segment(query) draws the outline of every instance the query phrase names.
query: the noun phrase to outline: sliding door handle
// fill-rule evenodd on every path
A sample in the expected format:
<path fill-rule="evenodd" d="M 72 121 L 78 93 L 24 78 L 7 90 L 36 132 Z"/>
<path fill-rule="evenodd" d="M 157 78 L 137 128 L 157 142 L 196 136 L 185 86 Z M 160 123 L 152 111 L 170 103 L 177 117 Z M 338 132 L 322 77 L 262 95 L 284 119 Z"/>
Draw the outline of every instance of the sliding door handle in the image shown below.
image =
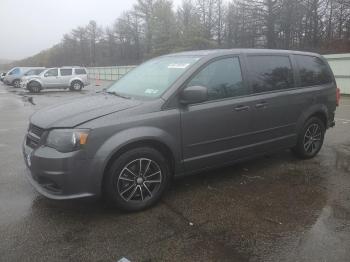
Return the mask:
<path fill-rule="evenodd" d="M 249 106 L 245 106 L 241 105 L 234 108 L 234 110 L 238 112 L 242 111 L 246 111 L 250 109 L 250 107 Z"/>
<path fill-rule="evenodd" d="M 257 108 L 266 108 L 268 103 L 266 102 L 262 102 L 257 104 L 254 106 Z"/>

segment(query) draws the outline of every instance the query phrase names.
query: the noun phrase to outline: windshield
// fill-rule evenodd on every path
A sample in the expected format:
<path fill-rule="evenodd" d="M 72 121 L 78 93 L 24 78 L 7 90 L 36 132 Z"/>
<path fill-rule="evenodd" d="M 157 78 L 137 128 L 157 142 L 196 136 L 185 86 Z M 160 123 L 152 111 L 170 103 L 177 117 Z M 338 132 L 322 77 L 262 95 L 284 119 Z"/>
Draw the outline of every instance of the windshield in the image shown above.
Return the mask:
<path fill-rule="evenodd" d="M 111 86 L 107 91 L 110 92 L 129 97 L 138 97 L 153 98 L 160 97 L 180 76 L 183 73 L 192 65 L 201 58 L 198 56 L 170 56 L 166 57 L 162 57 L 151 60 L 139 66 L 128 73 L 122 78 Z"/>

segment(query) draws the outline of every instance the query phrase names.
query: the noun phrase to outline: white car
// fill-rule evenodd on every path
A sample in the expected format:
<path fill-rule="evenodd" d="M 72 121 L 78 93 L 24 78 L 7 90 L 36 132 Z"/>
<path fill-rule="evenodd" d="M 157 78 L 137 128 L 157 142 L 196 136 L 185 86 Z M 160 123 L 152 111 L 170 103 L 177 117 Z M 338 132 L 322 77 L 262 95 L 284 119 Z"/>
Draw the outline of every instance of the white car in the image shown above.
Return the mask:
<path fill-rule="evenodd" d="M 44 89 L 66 89 L 68 88 L 72 91 L 79 91 L 85 86 L 90 84 L 88 79 L 87 70 L 81 67 L 63 67 L 61 68 L 50 68 L 43 71 L 39 75 L 26 78 L 22 85 L 23 85 L 23 88 L 27 89 L 32 92 L 39 92 Z"/>
<path fill-rule="evenodd" d="M 20 82 L 20 86 L 23 88 L 28 79 L 33 78 L 31 77 L 36 76 L 43 72 L 46 69 L 44 68 L 41 68 L 37 69 L 32 69 L 30 70 L 21 77 Z"/>

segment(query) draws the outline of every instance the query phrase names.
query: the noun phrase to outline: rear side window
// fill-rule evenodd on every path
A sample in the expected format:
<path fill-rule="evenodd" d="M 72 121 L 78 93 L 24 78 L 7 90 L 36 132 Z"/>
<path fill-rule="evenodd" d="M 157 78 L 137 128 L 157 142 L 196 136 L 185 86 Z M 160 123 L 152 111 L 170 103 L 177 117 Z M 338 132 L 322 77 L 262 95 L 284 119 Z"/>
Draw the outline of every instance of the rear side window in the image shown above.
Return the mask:
<path fill-rule="evenodd" d="M 300 84 L 301 87 L 320 85 L 330 83 L 333 81 L 332 74 L 327 66 L 320 58 L 311 56 L 301 55 L 295 55 L 296 60 L 299 68 Z"/>
<path fill-rule="evenodd" d="M 61 76 L 68 76 L 72 75 L 72 69 L 60 69 Z"/>
<path fill-rule="evenodd" d="M 250 71 L 252 88 L 254 93 L 259 93 L 292 88 L 294 87 L 293 73 L 292 66 L 290 60 L 288 56 L 264 55 L 259 55 L 255 56 L 247 56 L 248 64 L 248 70 Z"/>
<path fill-rule="evenodd" d="M 87 74 L 85 69 L 75 69 L 75 74 L 80 75 L 82 75 Z"/>
<path fill-rule="evenodd" d="M 208 100 L 215 100 L 244 95 L 247 94 L 246 89 L 243 84 L 240 64 L 239 60 L 236 56 L 235 58 L 226 58 L 212 62 L 204 68 L 197 74 L 190 81 L 187 86 L 204 86 L 208 88 Z"/>

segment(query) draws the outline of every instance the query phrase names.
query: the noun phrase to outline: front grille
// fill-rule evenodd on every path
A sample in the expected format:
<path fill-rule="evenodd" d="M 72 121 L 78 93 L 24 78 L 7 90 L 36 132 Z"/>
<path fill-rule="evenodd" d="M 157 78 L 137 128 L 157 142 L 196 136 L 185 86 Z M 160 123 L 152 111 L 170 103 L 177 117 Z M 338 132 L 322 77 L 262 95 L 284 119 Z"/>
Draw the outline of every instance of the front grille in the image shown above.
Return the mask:
<path fill-rule="evenodd" d="M 41 128 L 32 124 L 30 124 L 29 128 L 29 132 L 35 135 L 40 138 L 41 138 L 42 134 L 43 136 L 44 131 L 45 130 Z"/>
<path fill-rule="evenodd" d="M 45 130 L 39 127 L 32 124 L 30 124 L 27 135 L 26 140 L 26 145 L 34 149 L 38 147 L 40 141 Z"/>

